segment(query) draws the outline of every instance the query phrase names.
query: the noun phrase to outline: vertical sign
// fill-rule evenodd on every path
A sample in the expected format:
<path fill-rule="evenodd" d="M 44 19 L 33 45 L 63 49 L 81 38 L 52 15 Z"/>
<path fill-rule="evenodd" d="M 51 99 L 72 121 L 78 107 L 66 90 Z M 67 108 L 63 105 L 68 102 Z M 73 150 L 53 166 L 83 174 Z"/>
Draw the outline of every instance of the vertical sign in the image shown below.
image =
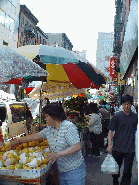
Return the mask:
<path fill-rule="evenodd" d="M 118 85 L 123 85 L 123 81 L 121 75 L 121 73 L 118 73 Z"/>
<path fill-rule="evenodd" d="M 110 76 L 111 78 L 115 78 L 116 77 L 115 66 L 115 57 L 111 57 L 110 60 Z"/>

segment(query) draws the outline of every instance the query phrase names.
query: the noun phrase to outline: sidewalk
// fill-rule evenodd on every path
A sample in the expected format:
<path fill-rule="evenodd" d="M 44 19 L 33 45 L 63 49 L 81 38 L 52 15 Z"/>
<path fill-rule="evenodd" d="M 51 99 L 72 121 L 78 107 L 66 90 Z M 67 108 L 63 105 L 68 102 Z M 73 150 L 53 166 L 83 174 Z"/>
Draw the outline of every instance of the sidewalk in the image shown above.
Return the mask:
<path fill-rule="evenodd" d="M 102 173 L 101 170 L 101 164 L 102 164 L 104 160 L 107 155 L 107 153 L 103 153 L 105 154 L 102 154 L 100 158 L 99 158 L 85 157 L 86 169 L 86 173 L 87 173 L 86 177 L 86 181 L 85 185 L 113 185 L 113 180 L 111 175 L 107 175 Z M 134 161 L 132 169 L 132 180 L 131 185 L 137 185 L 138 183 L 138 179 L 137 179 L 138 177 L 136 173 L 136 165 L 137 163 L 135 159 L 134 160 Z M 123 171 L 123 167 L 122 165 L 120 172 L 120 181 L 122 176 Z"/>

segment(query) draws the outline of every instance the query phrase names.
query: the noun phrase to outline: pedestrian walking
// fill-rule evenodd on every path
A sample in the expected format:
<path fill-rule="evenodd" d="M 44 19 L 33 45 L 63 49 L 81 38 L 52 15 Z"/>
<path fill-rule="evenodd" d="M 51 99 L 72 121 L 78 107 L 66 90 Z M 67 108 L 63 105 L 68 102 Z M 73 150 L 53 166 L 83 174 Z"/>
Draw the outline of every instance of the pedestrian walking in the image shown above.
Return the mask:
<path fill-rule="evenodd" d="M 114 110 L 115 108 L 115 113 L 119 111 L 119 104 L 117 100 L 115 103 Z"/>
<path fill-rule="evenodd" d="M 136 109 L 132 104 L 131 107 L 131 111 L 135 113 L 137 113 L 136 110 Z M 123 111 L 123 105 L 121 105 L 118 110 L 117 112 L 122 111 Z"/>
<path fill-rule="evenodd" d="M 99 106 L 99 110 L 102 116 L 102 126 L 101 141 L 101 147 L 104 148 L 105 148 L 104 143 L 104 139 L 105 137 L 107 141 L 108 130 L 109 131 L 107 128 L 110 122 L 110 112 L 106 110 L 106 109 L 101 106 Z"/>
<path fill-rule="evenodd" d="M 45 117 L 48 126 L 38 133 L 32 134 L 23 138 L 21 138 L 16 141 L 12 142 L 12 148 L 15 148 L 16 145 L 20 143 L 27 142 L 40 139 L 43 138 L 43 139 L 47 139 L 52 153 L 48 154 L 49 161 L 47 162 L 52 163 L 52 164 L 56 162 L 58 170 L 58 176 L 59 184 L 62 185 L 83 185 L 85 184 L 86 168 L 83 156 L 82 156 L 80 139 L 78 134 L 77 127 L 71 122 L 66 120 L 66 115 L 63 108 L 59 105 L 56 103 L 50 103 L 44 107 L 42 111 Z"/>
<path fill-rule="evenodd" d="M 135 148 L 136 158 L 137 164 L 136 168 L 136 172 L 138 175 L 138 126 L 137 124 L 137 128 L 135 142 Z"/>
<path fill-rule="evenodd" d="M 89 120 L 88 124 L 89 126 L 90 138 L 92 145 L 92 156 L 99 158 L 100 156 L 100 135 L 102 132 L 102 126 L 101 121 L 102 117 L 100 112 L 99 111 L 98 107 L 96 103 L 91 102 L 89 105 L 89 109 L 91 114 L 89 116 Z"/>
<path fill-rule="evenodd" d="M 109 110 L 112 117 L 115 113 L 114 104 L 114 103 L 113 101 L 110 106 L 110 110 Z"/>
<path fill-rule="evenodd" d="M 131 181 L 131 175 L 133 162 L 135 154 L 135 133 L 137 128 L 137 124 L 138 118 L 137 114 L 136 114 L 131 111 L 131 107 L 133 102 L 133 97 L 127 94 L 122 96 L 122 101 L 123 111 L 121 111 L 115 114 L 112 118 L 110 123 L 108 127 L 109 131 L 108 136 L 108 146 L 107 150 L 110 154 L 112 151 L 112 154 L 119 166 L 119 173 L 116 175 L 112 175 L 113 179 L 113 183 L 114 185 L 118 185 L 119 184 L 118 179 L 120 176 L 120 169 L 124 159 L 124 170 L 121 182 L 120 184 L 123 185 L 130 185 Z M 111 142 L 113 138 L 113 141 L 113 148 L 112 150 Z M 115 130 L 115 133 L 114 137 L 113 137 L 113 133 Z"/>

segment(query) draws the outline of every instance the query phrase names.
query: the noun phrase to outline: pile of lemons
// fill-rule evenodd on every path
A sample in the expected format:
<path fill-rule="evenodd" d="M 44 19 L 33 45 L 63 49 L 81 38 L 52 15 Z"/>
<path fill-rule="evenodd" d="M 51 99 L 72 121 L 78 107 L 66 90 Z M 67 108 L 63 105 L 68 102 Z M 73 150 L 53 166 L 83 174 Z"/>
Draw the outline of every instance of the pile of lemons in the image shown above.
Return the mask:
<path fill-rule="evenodd" d="M 48 160 L 49 158 L 47 156 L 49 152 L 51 153 L 51 151 L 50 151 L 48 141 L 43 139 L 40 139 L 40 140 L 28 142 L 29 143 L 24 143 L 17 145 L 16 149 L 12 151 L 10 146 L 11 144 L 10 142 L 0 148 L 0 169 L 14 169 L 12 170 L 19 169 L 41 169 L 47 165 L 48 164 Z M 32 164 L 34 164 L 33 161 L 35 162 L 35 165 Z M 24 161 L 23 159 L 24 157 Z"/>

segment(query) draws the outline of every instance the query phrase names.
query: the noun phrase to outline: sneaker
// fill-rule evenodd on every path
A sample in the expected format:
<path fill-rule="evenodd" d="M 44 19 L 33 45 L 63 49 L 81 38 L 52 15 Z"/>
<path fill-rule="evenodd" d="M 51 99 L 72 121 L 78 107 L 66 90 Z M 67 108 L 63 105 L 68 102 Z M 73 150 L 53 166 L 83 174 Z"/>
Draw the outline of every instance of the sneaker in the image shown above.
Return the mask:
<path fill-rule="evenodd" d="M 100 158 L 100 156 L 95 156 L 96 158 Z"/>

